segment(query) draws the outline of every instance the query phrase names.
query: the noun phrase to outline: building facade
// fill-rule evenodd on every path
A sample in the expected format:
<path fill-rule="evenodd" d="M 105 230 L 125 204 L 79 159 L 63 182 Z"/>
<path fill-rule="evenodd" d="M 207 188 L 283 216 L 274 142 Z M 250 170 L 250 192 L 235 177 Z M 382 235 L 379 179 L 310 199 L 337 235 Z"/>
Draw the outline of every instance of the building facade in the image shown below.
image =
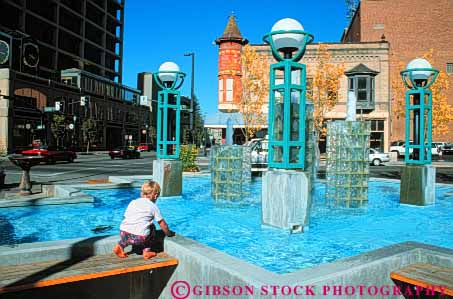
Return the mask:
<path fill-rule="evenodd" d="M 222 36 L 215 40 L 215 43 L 219 46 L 218 65 L 218 107 L 219 111 L 230 113 L 239 111 L 241 100 L 242 86 L 241 79 L 242 75 L 241 52 L 244 45 L 248 43 L 247 39 L 243 38 L 237 25 L 234 15 L 230 15 L 227 25 Z"/>
<path fill-rule="evenodd" d="M 147 129 L 146 124 L 150 123 L 150 110 L 148 106 L 138 105 L 140 91 L 78 69 L 68 69 L 61 72 L 61 81 L 51 80 L 15 71 L 4 67 L 0 72 L 0 89 L 2 93 L 0 100 L 0 151 L 5 154 L 31 147 L 34 141 L 50 145 L 61 145 L 78 149 L 84 148 L 86 144 L 82 128 L 89 119 L 94 121 L 95 137 L 91 145 L 91 149 L 108 149 L 126 144 L 130 138 L 133 143 L 145 142 L 146 136 L 142 136 L 142 132 Z M 64 115 L 64 120 L 59 125 L 58 134 L 55 128 L 55 115 Z M 59 111 L 54 111 L 58 101 Z M 82 97 L 87 101 L 82 104 Z"/>
<path fill-rule="evenodd" d="M 357 109 L 358 119 L 370 120 L 372 132 L 370 138 L 370 147 L 387 151 L 389 147 L 390 125 L 389 60 L 389 44 L 381 40 L 377 42 L 344 43 L 326 43 L 327 49 L 331 57 L 330 63 L 344 66 L 345 72 L 340 79 L 337 105 L 325 115 L 325 120 L 335 120 L 346 119 L 346 103 L 348 91 L 353 91 L 357 98 Z M 319 61 L 318 50 L 320 44 L 309 44 L 304 56 L 300 62 L 307 66 L 307 99 L 311 101 L 310 85 Z M 276 62 L 268 45 L 258 44 L 253 46 L 261 57 L 266 66 L 264 69 L 269 70 L 271 64 Z M 219 78 L 222 73 L 233 73 L 237 65 L 230 63 L 231 69 L 219 68 Z M 321 153 L 325 148 L 325 140 L 321 138 L 320 143 Z M 219 46 L 219 61 L 224 54 Z M 225 111 L 221 102 L 219 101 L 219 111 Z M 269 74 L 267 71 L 264 75 L 268 78 Z M 219 99 L 222 97 L 219 87 Z M 228 24 L 226 28 L 234 27 Z"/>
<path fill-rule="evenodd" d="M 83 132 L 92 131 L 91 135 L 95 136 L 91 148 L 108 149 L 126 144 L 145 142 L 150 130 L 151 117 L 149 104 L 140 105 L 141 90 L 122 85 L 122 70 L 124 15 L 125 0 L 44 0 L 40 1 L 18 0 L 3 0 L 0 6 L 0 153 L 9 153 L 28 148 L 37 141 L 50 145 L 60 145 L 80 149 L 85 147 L 86 143 Z"/>
<path fill-rule="evenodd" d="M 453 22 L 452 18 L 453 12 L 453 2 L 449 0 L 426 1 L 420 0 L 361 0 L 349 26 L 345 31 L 341 39 L 343 43 L 375 42 L 384 39 L 390 43 L 389 54 L 390 80 L 399 80 L 399 72 L 402 71 L 401 64 L 405 65 L 414 58 L 420 57 L 432 49 L 433 53 L 432 66 L 449 74 L 449 83 L 448 98 L 449 104 L 453 104 Z M 391 129 L 391 140 L 403 140 L 405 131 L 404 118 L 399 118 L 393 115 Z M 453 123 L 450 123 L 448 136 L 433 136 L 434 140 L 453 142 Z"/>
<path fill-rule="evenodd" d="M 122 82 L 122 70 L 124 19 L 124 10 L 125 0 L 41 0 L 37 1 L 23 0 L 2 0 L 0 12 L 0 30 L 12 37 L 10 49 L 14 54 L 9 66 L 18 71 L 25 72 L 44 78 L 50 78 L 59 74 L 59 70 L 73 68 L 78 68 L 120 83 Z M 31 55 L 37 55 L 38 62 L 28 58 Z M 9 42 L 7 37 L 0 37 L 3 41 Z"/>

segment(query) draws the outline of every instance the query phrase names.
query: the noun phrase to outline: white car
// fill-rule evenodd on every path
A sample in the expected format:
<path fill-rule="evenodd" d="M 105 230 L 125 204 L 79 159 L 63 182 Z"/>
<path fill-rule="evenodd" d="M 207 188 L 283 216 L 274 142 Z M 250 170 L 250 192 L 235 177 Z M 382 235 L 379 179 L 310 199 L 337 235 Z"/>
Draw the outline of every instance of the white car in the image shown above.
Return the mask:
<path fill-rule="evenodd" d="M 398 156 L 405 156 L 405 141 L 394 141 L 393 143 L 392 141 L 390 148 L 390 152 L 394 152 L 398 153 Z M 410 155 L 413 151 L 413 150 L 411 147 L 409 150 Z"/>
<path fill-rule="evenodd" d="M 370 149 L 369 152 L 369 161 L 371 165 L 378 166 L 382 164 L 384 162 L 389 162 L 390 160 L 389 154 L 385 153 L 382 153 L 377 150 L 373 149 Z"/>
<path fill-rule="evenodd" d="M 256 139 L 251 141 L 248 146 L 252 147 L 251 148 L 251 164 L 252 172 L 260 172 L 267 171 L 268 163 L 268 140 L 266 139 Z"/>
<path fill-rule="evenodd" d="M 395 152 L 399 155 L 397 156 L 404 156 L 405 154 L 405 141 L 394 141 L 393 143 L 392 141 L 390 148 L 390 152 Z"/>
<path fill-rule="evenodd" d="M 439 154 L 443 151 L 447 144 L 446 142 L 432 142 L 432 146 L 431 153 L 433 155 L 441 155 Z"/>

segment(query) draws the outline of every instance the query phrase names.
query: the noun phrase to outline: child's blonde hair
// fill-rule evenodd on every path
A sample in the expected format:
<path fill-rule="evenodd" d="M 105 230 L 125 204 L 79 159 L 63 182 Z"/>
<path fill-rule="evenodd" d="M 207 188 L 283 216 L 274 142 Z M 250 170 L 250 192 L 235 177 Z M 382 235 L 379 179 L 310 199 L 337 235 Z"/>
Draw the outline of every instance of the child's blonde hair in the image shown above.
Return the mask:
<path fill-rule="evenodd" d="M 141 187 L 141 195 L 142 197 L 147 194 L 157 194 L 159 195 L 161 190 L 160 186 L 157 182 L 153 181 L 147 181 L 149 182 L 145 182 Z"/>

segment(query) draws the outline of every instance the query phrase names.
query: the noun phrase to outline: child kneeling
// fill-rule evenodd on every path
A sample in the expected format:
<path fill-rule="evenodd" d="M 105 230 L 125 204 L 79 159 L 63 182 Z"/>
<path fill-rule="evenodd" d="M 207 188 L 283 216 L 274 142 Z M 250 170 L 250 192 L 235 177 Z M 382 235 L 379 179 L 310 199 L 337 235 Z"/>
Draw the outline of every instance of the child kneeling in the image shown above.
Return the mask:
<path fill-rule="evenodd" d="M 154 219 L 160 226 L 166 236 L 171 237 L 175 235 L 174 231 L 169 230 L 168 226 L 161 214 L 156 202 L 160 194 L 160 187 L 158 183 L 153 181 L 149 181 L 144 183 L 141 188 L 141 197 L 130 202 L 125 212 L 123 221 L 120 226 L 120 237 L 121 239 L 113 249 L 114 253 L 121 258 L 126 258 L 128 255 L 124 252 L 124 248 L 129 245 L 144 247 L 143 254 L 144 259 L 149 259 L 156 256 L 156 252 L 151 251 L 151 244 L 155 237 L 156 233 L 156 228 L 153 223 Z"/>

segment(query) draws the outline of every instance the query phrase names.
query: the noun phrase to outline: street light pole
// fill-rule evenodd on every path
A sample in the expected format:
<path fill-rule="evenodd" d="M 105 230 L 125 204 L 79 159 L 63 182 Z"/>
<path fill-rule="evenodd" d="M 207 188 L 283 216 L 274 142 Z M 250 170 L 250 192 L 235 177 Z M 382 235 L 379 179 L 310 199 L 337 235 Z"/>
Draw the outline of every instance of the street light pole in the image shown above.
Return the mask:
<path fill-rule="evenodd" d="M 189 53 L 185 53 L 184 56 L 190 56 L 192 57 L 191 74 L 191 92 L 190 111 L 190 119 L 189 117 L 190 124 L 189 126 L 190 130 L 193 130 L 194 122 L 194 109 L 193 104 L 195 95 L 194 94 L 194 71 L 195 57 L 195 53 L 193 52 Z"/>

